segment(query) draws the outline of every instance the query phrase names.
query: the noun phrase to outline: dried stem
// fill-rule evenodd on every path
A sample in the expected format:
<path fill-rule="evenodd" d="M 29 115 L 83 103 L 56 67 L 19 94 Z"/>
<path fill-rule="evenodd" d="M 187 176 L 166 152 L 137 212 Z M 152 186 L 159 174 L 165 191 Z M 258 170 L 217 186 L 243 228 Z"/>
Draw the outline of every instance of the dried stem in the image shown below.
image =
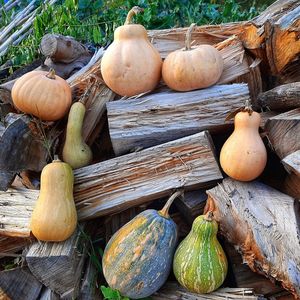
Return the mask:
<path fill-rule="evenodd" d="M 185 45 L 185 49 L 186 51 L 191 50 L 191 36 L 194 29 L 196 25 L 196 23 L 192 23 L 188 29 L 186 33 Z"/>
<path fill-rule="evenodd" d="M 127 25 L 132 24 L 132 20 L 133 16 L 138 14 L 139 13 L 143 12 L 143 9 L 138 6 L 135 6 L 128 12 L 124 25 Z"/>

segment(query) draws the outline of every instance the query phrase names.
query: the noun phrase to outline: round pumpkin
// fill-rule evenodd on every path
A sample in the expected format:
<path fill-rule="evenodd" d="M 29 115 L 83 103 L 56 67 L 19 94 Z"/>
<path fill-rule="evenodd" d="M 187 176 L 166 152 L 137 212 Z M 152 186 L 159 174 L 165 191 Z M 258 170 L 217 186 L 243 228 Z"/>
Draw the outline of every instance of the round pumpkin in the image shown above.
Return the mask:
<path fill-rule="evenodd" d="M 169 208 L 174 199 L 181 193 L 178 192 L 172 195 L 162 210 L 158 211 L 151 209 L 146 210 L 135 217 L 116 232 L 109 241 L 105 249 L 102 261 L 104 277 L 111 288 L 118 290 L 123 295 L 133 299 L 137 299 L 149 296 L 158 290 L 165 282 L 170 272 L 177 239 L 177 229 L 176 225 L 168 215 Z"/>
<path fill-rule="evenodd" d="M 228 264 L 225 253 L 217 239 L 218 224 L 213 218 L 212 212 L 209 212 L 205 215 L 198 216 L 194 221 L 190 232 L 177 248 L 174 256 L 173 267 L 174 274 L 179 283 L 191 292 L 200 293 L 209 293 L 217 289 L 224 281 L 227 274 Z"/>
<path fill-rule="evenodd" d="M 189 91 L 208 87 L 215 84 L 219 79 L 223 71 L 223 59 L 219 51 L 211 45 L 201 45 L 191 49 L 191 33 L 196 24 L 192 24 L 186 34 L 186 45 L 185 49 L 177 50 L 169 54 L 164 61 L 162 69 L 162 76 L 165 83 L 172 89 L 178 91 Z"/>
<path fill-rule="evenodd" d="M 62 78 L 56 75 L 53 69 L 49 72 L 43 71 L 32 71 L 25 74 L 16 81 L 12 89 L 12 99 L 16 108 L 25 113 L 33 115 L 45 121 L 55 121 L 61 119 L 69 110 L 72 100 L 71 89 L 68 83 Z"/>
<path fill-rule="evenodd" d="M 133 15 L 141 11 L 140 7 L 134 7 L 128 14 L 125 24 L 117 28 L 114 33 L 114 41 L 106 50 L 101 61 L 101 70 L 103 78 L 108 87 L 118 94 L 124 96 L 133 96 L 153 90 L 161 79 L 161 72 L 162 60 L 159 53 L 149 41 L 148 38 L 146 29 L 141 25 L 137 24 L 130 24 Z"/>
<path fill-rule="evenodd" d="M 237 113 L 234 119 L 234 131 L 224 144 L 221 150 L 220 157 L 220 165 L 225 173 L 232 178 L 241 181 L 251 181 L 258 177 L 263 171 L 267 162 L 267 153 L 266 148 L 259 134 L 259 129 L 261 118 L 259 113 L 252 111 L 252 109 L 246 106 L 244 110 Z"/>

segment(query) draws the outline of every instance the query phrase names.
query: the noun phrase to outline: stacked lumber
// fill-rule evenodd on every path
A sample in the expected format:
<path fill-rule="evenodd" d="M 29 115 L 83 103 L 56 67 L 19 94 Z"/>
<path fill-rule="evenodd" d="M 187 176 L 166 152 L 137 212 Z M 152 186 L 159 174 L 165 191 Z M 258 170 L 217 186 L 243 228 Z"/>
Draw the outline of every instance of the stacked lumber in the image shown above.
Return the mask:
<path fill-rule="evenodd" d="M 74 170 L 74 197 L 79 225 L 69 238 L 61 242 L 41 242 L 33 236 L 30 226 L 31 217 L 40 193 L 40 173 L 55 155 L 62 156 L 67 124 L 66 118 L 53 122 L 43 122 L 31 116 L 22 114 L 12 106 L 11 92 L 15 79 L 0 85 L 0 262 L 13 265 L 9 270 L 0 269 L 0 299 L 102 299 L 99 286 L 107 285 L 102 274 L 102 251 L 117 231 L 146 209 L 161 209 L 170 195 L 177 191 L 179 196 L 168 213 L 177 225 L 179 242 L 187 236 L 195 218 L 211 210 L 219 226 L 219 237 L 229 262 L 229 272 L 222 286 L 210 294 L 193 294 L 175 282 L 172 272 L 167 281 L 151 298 L 158 299 L 300 299 L 300 211 L 299 207 L 300 191 L 300 105 L 299 40 L 299 0 L 278 0 L 259 16 L 250 21 L 196 27 L 192 42 L 193 48 L 207 43 L 219 50 L 224 62 L 224 70 L 217 84 L 207 88 L 185 92 L 177 92 L 169 89 L 162 80 L 153 91 L 130 97 L 122 97 L 114 92 L 104 83 L 100 65 L 106 50 L 100 48 L 92 55 L 83 44 L 70 37 L 48 34 L 41 40 L 41 51 L 45 56 L 44 64 L 38 70 L 53 69 L 67 81 L 72 91 L 72 102 L 85 101 L 86 111 L 82 129 L 82 138 L 93 151 L 93 160 L 87 165 Z M 241 182 L 227 177 L 220 167 L 219 157 L 222 146 L 233 130 L 233 117 L 246 103 L 251 103 L 254 109 L 261 113 L 260 132 L 268 152 L 268 163 L 262 175 L 253 182 Z M 149 39 L 163 58 L 173 51 L 184 47 L 186 28 L 148 31 Z M 16 20 L 25 33 L 37 12 L 30 3 L 27 8 L 28 16 L 24 18 L 24 11 Z M 3 41 L 0 52 L 5 53 L 6 46 L 23 32 L 12 33 L 12 24 L 5 28 L 0 37 Z M 17 4 L 18 0 L 9 0 L 2 9 L 7 10 Z"/>

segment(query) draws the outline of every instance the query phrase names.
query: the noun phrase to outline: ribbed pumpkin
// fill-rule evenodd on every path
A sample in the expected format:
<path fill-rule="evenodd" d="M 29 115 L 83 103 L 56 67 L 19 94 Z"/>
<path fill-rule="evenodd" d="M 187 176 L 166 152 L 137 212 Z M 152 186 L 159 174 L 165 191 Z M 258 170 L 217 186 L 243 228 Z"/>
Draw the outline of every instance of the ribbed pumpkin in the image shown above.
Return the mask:
<path fill-rule="evenodd" d="M 185 49 L 172 52 L 168 55 L 164 61 L 162 69 L 162 76 L 165 83 L 172 89 L 178 91 L 189 91 L 208 87 L 216 83 L 219 79 L 223 71 L 223 59 L 219 51 L 212 46 L 208 45 L 201 45 L 191 49 L 191 34 L 196 24 L 192 24 L 188 30 L 186 36 L 186 45 Z"/>
<path fill-rule="evenodd" d="M 173 257 L 177 240 L 177 229 L 176 225 L 168 215 L 169 208 L 174 199 L 181 193 L 177 192 L 171 196 L 162 210 L 158 211 L 151 209 L 142 212 L 125 225 L 114 234 L 106 246 L 102 260 L 104 277 L 111 288 L 118 290 L 122 295 L 135 299 L 146 297 L 157 291 L 165 282 L 169 274 L 172 264 Z"/>
<path fill-rule="evenodd" d="M 220 244 L 217 239 L 218 223 L 212 218 L 212 212 L 209 212 L 205 215 L 198 216 L 193 222 L 192 229 L 185 239 L 180 244 L 175 252 L 173 264 L 173 269 L 175 276 L 179 283 L 191 292 L 200 293 L 209 293 L 217 289 L 224 281 L 227 273 L 228 265 L 226 256 Z"/>
<path fill-rule="evenodd" d="M 55 121 L 61 119 L 69 110 L 72 100 L 71 89 L 67 82 L 62 78 L 56 75 L 53 69 L 49 72 L 43 71 L 32 71 L 25 74 L 16 81 L 12 89 L 12 100 L 17 109 L 25 113 L 33 115 L 45 121 Z"/>
<path fill-rule="evenodd" d="M 127 18 L 124 25 L 117 28 L 114 33 L 114 41 L 106 50 L 101 61 L 101 70 L 104 81 L 113 91 L 122 96 L 131 96 L 146 92 L 153 90 L 160 80 L 161 76 L 161 71 L 162 61 L 158 52 L 150 42 L 149 42 L 146 29 L 142 25 L 136 24 L 130 24 L 133 15 L 141 11 L 140 7 L 133 7 L 128 14 Z"/>
<path fill-rule="evenodd" d="M 62 162 L 59 160 L 55 160 L 43 168 L 41 175 L 41 187 L 39 196 L 32 214 L 30 227 L 33 234 L 37 239 L 44 241 L 60 242 L 65 240 L 71 236 L 75 229 L 77 224 L 77 214 L 73 197 L 73 184 L 74 180 L 72 168 L 66 163 Z"/>
<path fill-rule="evenodd" d="M 267 153 L 266 148 L 259 134 L 259 129 L 261 118 L 259 113 L 252 111 L 251 107 L 247 103 L 244 110 L 237 113 L 234 119 L 234 131 L 224 144 L 221 150 L 220 157 L 220 163 L 222 168 L 226 174 L 234 179 L 242 181 L 251 181 L 258 177 L 263 171 L 267 162 Z"/>

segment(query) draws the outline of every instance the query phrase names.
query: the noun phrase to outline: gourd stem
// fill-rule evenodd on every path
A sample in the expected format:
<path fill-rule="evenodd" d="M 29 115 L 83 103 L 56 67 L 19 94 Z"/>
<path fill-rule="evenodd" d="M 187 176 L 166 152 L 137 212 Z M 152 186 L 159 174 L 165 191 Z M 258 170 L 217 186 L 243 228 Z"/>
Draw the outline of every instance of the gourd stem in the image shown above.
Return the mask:
<path fill-rule="evenodd" d="M 204 218 L 205 220 L 211 222 L 213 219 L 213 211 L 209 211 L 205 214 Z"/>
<path fill-rule="evenodd" d="M 249 113 L 250 116 L 253 112 L 253 110 L 249 100 L 248 98 L 245 103 L 245 106 L 244 111 Z"/>
<path fill-rule="evenodd" d="M 128 12 L 124 25 L 128 25 L 132 23 L 132 17 L 143 11 L 143 9 L 138 6 L 135 6 Z"/>
<path fill-rule="evenodd" d="M 55 157 L 54 158 L 52 162 L 61 162 L 61 161 L 58 156 L 57 154 L 53 156 Z"/>
<path fill-rule="evenodd" d="M 169 218 L 169 213 L 168 215 L 169 209 L 175 199 L 183 194 L 183 190 L 179 190 L 172 194 L 168 200 L 165 205 L 159 212 L 159 214 L 163 216 L 164 217 Z"/>
<path fill-rule="evenodd" d="M 55 79 L 55 71 L 52 67 L 49 71 L 49 73 L 45 76 L 50 79 Z"/>
<path fill-rule="evenodd" d="M 196 23 L 192 23 L 188 29 L 186 33 L 185 44 L 185 49 L 186 51 L 191 50 L 191 38 L 192 32 L 194 29 L 196 25 Z"/>

